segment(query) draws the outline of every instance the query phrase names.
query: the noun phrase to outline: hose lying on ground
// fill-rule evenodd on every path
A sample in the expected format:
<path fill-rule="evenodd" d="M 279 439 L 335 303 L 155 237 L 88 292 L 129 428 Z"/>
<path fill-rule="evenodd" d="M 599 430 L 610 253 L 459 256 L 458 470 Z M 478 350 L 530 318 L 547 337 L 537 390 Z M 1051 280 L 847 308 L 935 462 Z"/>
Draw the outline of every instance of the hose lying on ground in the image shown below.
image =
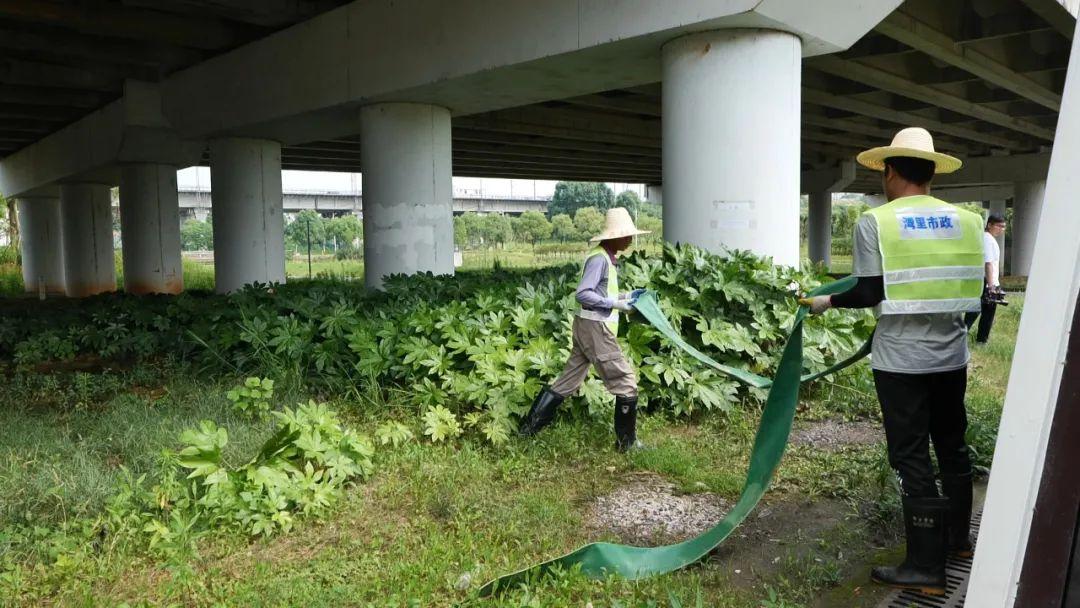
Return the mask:
<path fill-rule="evenodd" d="M 853 364 L 869 353 L 871 344 L 869 340 L 855 354 L 819 373 L 803 376 L 803 324 L 808 312 L 808 307 L 800 306 L 773 379 L 721 364 L 685 342 L 662 312 L 654 291 L 641 294 L 634 304 L 635 309 L 668 339 L 699 360 L 720 372 L 748 385 L 769 390 L 752 449 L 747 477 L 738 501 L 731 511 L 713 527 L 697 537 L 675 544 L 651 548 L 630 546 L 603 542 L 586 545 L 566 555 L 499 578 L 487 583 L 480 591 L 480 595 L 488 595 L 510 588 L 555 568 L 568 569 L 578 566 L 588 577 L 599 578 L 616 575 L 630 580 L 644 578 L 673 571 L 696 562 L 720 545 L 747 516 L 759 502 L 783 456 L 795 415 L 800 384 L 836 372 Z M 845 292 L 854 285 L 856 279 L 849 277 L 813 290 L 807 296 L 828 295 Z"/>

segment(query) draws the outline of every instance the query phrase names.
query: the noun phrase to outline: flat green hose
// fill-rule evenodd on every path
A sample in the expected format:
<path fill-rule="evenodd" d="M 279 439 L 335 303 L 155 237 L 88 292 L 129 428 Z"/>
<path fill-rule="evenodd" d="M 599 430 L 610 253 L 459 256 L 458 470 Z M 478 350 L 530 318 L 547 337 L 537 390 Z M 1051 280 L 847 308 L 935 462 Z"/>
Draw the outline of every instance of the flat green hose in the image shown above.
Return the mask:
<path fill-rule="evenodd" d="M 869 341 L 855 354 L 817 374 L 802 376 L 803 360 L 803 324 L 809 310 L 800 305 L 773 380 L 720 364 L 684 341 L 662 312 L 655 292 L 642 293 L 633 306 L 667 338 L 702 362 L 725 374 L 751 386 L 769 389 L 751 454 L 749 467 L 743 490 L 734 508 L 712 528 L 696 537 L 677 544 L 648 548 L 602 542 L 586 545 L 566 555 L 496 579 L 486 584 L 479 594 L 488 595 L 515 586 L 554 568 L 567 569 L 577 566 L 589 577 L 600 578 L 616 575 L 633 580 L 670 572 L 696 562 L 720 545 L 758 504 L 783 456 L 795 415 L 800 384 L 838 371 L 855 363 L 870 351 Z M 854 284 L 856 279 L 849 277 L 812 291 L 808 296 L 827 295 L 848 291 Z"/>

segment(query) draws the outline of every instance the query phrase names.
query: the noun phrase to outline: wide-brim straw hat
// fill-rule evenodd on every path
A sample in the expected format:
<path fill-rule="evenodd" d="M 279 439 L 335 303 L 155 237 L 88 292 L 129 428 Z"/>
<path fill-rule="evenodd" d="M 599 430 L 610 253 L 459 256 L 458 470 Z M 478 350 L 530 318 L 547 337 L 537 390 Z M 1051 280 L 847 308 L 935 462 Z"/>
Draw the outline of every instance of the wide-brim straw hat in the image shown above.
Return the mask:
<path fill-rule="evenodd" d="M 594 242 L 651 233 L 651 231 L 638 230 L 634 224 L 627 210 L 621 207 L 612 208 L 607 211 L 604 231 L 600 234 L 590 239 L 590 242 Z"/>
<path fill-rule="evenodd" d="M 860 164 L 872 170 L 883 171 L 885 159 L 895 157 L 908 157 L 928 160 L 935 163 L 935 174 L 945 174 L 954 172 L 962 166 L 962 161 L 952 156 L 937 152 L 934 147 L 932 136 L 927 130 L 917 127 L 911 127 L 900 130 L 894 137 L 890 146 L 872 148 L 860 153 L 856 159 Z"/>

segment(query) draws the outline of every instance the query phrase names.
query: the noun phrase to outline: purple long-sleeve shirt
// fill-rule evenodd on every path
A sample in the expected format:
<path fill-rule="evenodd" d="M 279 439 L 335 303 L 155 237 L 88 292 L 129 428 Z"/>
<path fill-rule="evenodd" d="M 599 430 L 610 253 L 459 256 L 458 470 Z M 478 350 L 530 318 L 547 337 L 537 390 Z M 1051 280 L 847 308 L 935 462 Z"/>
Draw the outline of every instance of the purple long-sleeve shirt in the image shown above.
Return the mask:
<path fill-rule="evenodd" d="M 586 261 L 581 280 L 576 290 L 576 300 L 584 309 L 593 311 L 605 315 L 610 314 L 615 302 L 615 298 L 618 294 L 607 294 L 608 264 L 601 255 L 593 255 Z M 610 262 L 615 263 L 613 256 Z"/>

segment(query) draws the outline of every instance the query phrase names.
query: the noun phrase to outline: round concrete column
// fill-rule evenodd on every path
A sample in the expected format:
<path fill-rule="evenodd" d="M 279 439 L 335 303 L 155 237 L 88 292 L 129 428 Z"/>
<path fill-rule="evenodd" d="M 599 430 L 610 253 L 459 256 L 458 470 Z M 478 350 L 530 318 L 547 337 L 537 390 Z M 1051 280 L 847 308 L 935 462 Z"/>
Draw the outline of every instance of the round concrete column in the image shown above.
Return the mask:
<path fill-rule="evenodd" d="M 1033 181 L 1031 182 L 1018 182 L 1015 186 L 1014 213 L 1014 225 L 1010 227 L 1013 235 L 1012 262 L 1012 274 L 1019 276 L 1029 276 L 1032 258 L 1042 207 L 1045 188 L 1045 181 Z"/>
<path fill-rule="evenodd" d="M 175 167 L 161 164 L 133 164 L 121 168 L 120 191 L 120 213 L 125 292 L 136 294 L 164 293 L 177 294 L 183 290 L 179 209 Z"/>
<path fill-rule="evenodd" d="M 281 168 L 281 145 L 274 141 L 239 138 L 213 140 L 210 145 L 213 208 L 215 285 L 217 293 L 227 293 L 252 283 L 285 283 L 284 231 Z"/>
<path fill-rule="evenodd" d="M 430 271 L 436 274 L 454 274 L 451 162 L 451 121 L 448 109 L 429 105 L 405 103 L 384 103 L 361 108 L 361 159 L 363 174 L 363 203 L 365 282 L 370 287 L 379 289 L 385 276 L 398 273 L 411 274 Z"/>
<path fill-rule="evenodd" d="M 651 203 L 658 204 L 663 204 L 663 194 L 662 185 L 656 184 L 650 184 L 646 186 L 646 200 Z"/>
<path fill-rule="evenodd" d="M 1006 234 L 996 238 L 999 247 L 1000 255 L 998 268 L 999 276 L 1005 276 L 1006 262 L 1006 252 L 1005 248 Z M 989 201 L 988 210 L 989 214 L 998 215 L 1005 219 L 1007 210 L 1006 200 L 1002 199 Z M 1006 233 L 1012 228 L 1007 227 Z"/>
<path fill-rule="evenodd" d="M 65 294 L 60 205 L 58 197 L 43 197 L 41 198 L 19 198 L 16 202 L 20 237 L 24 288 L 27 293 Z"/>
<path fill-rule="evenodd" d="M 116 290 L 116 284 L 110 187 L 104 184 L 74 183 L 61 185 L 60 197 L 65 283 L 65 291 L 68 297 L 84 297 Z"/>
<path fill-rule="evenodd" d="M 773 257 L 777 264 L 798 265 L 799 257 L 801 39 L 793 34 L 767 30 L 723 30 L 689 35 L 666 43 L 662 48 L 663 121 L 664 240 L 694 244 L 718 253 L 731 249 L 742 249 Z"/>
<path fill-rule="evenodd" d="M 809 195 L 808 217 L 807 224 L 808 250 L 809 259 L 814 263 L 823 263 L 827 268 L 831 263 L 831 214 L 832 192 L 816 192 Z"/>

